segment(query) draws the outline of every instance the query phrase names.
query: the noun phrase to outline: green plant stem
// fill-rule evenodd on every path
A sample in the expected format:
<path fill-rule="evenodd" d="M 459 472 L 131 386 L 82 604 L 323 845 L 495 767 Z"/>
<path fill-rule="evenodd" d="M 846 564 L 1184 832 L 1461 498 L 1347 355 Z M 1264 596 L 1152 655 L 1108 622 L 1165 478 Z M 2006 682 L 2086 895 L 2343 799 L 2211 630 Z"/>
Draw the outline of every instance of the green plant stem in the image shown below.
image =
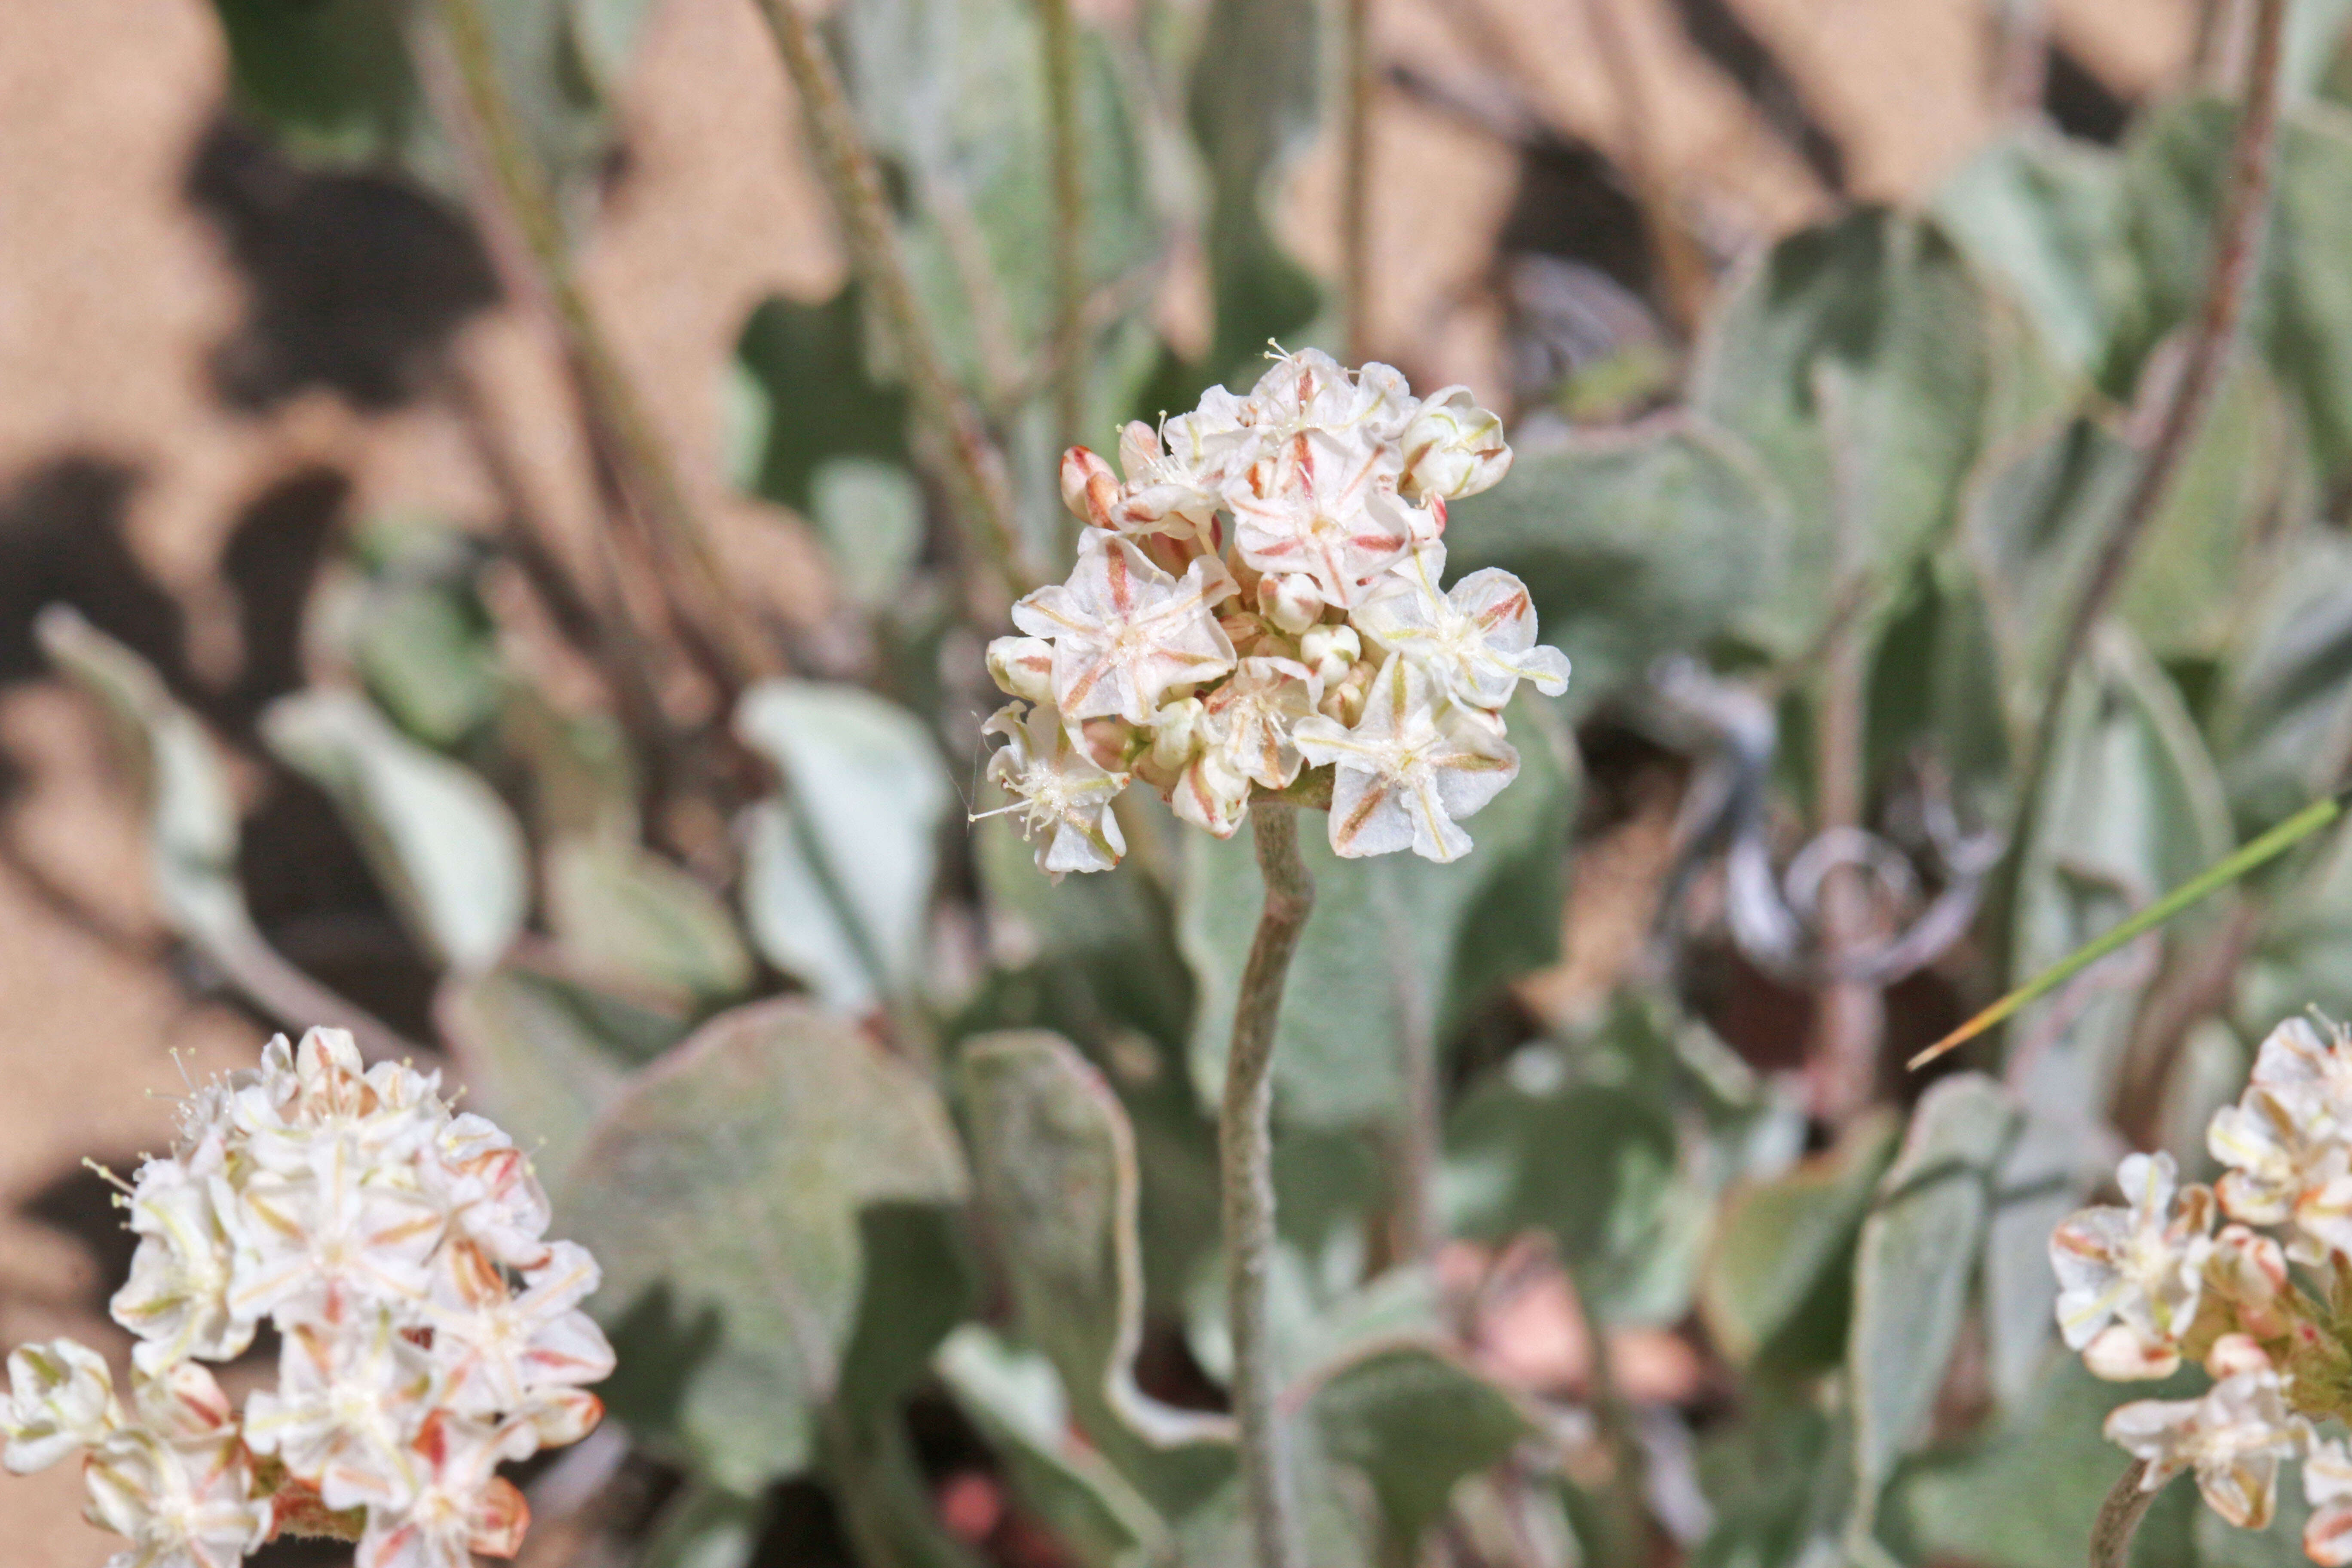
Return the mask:
<path fill-rule="evenodd" d="M 2089 1553 L 2090 1568 L 2127 1568 L 2132 1541 L 2141 1521 L 2159 1490 L 2146 1489 L 2147 1464 L 2136 1458 L 2127 1468 L 2100 1508 L 2092 1531 Z"/>
<path fill-rule="evenodd" d="M 2072 674 L 2126 578 L 2140 542 L 2169 494 L 2179 468 L 2194 445 L 2229 363 L 2261 246 L 2274 175 L 2281 104 L 2281 67 L 2288 0 L 2256 0 L 2254 41 L 2246 104 L 2238 128 L 2199 322 L 2162 412 L 2158 429 L 2125 500 L 2107 529 L 2072 613 L 2056 658 L 2047 675 L 2043 702 L 2019 778 L 2007 854 L 1987 905 L 1989 948 L 2007 961 L 2005 921 L 2013 901 L 2040 791 L 2054 745 Z"/>
<path fill-rule="evenodd" d="M 858 129 L 836 66 L 813 25 L 793 0 L 757 0 L 795 89 L 822 174 L 841 222 L 855 276 L 887 326 L 920 427 L 917 454 L 950 500 L 968 550 L 978 553 L 1011 594 L 1024 592 L 1039 581 L 1024 558 L 1004 463 L 970 398 L 949 373 L 913 285 L 878 168 Z"/>
<path fill-rule="evenodd" d="M 1370 38 L 1370 0 L 1346 0 L 1342 30 L 1345 79 L 1341 190 L 1342 297 L 1346 353 L 1349 363 L 1361 364 L 1370 355 L 1370 321 L 1369 207 L 1371 162 L 1370 124 L 1376 89 Z"/>
<path fill-rule="evenodd" d="M 1276 1426 L 1276 1390 L 1267 1313 L 1267 1286 L 1275 1239 L 1275 1201 L 1272 1178 L 1272 1061 L 1286 973 L 1313 903 L 1314 887 L 1298 848 L 1296 807 L 1263 798 L 1252 809 L 1254 842 L 1265 892 L 1263 910 L 1244 971 L 1234 1015 L 1220 1119 L 1223 1226 L 1233 1359 L 1232 1402 L 1236 1423 L 1245 1509 L 1255 1550 L 1255 1568 L 1293 1568 L 1299 1562 L 1281 1440 Z"/>
<path fill-rule="evenodd" d="M 436 12 L 456 72 L 456 100 L 444 105 L 482 163 L 484 215 L 509 233 L 530 262 L 530 289 L 542 297 L 554 320 L 601 458 L 627 504 L 646 525 L 667 570 L 657 574 L 683 636 L 730 699 L 745 682 L 782 668 L 774 650 L 756 633 L 733 594 L 701 521 L 687 498 L 673 456 L 605 334 L 577 278 L 549 179 L 520 132 L 507 91 L 481 0 L 436 0 Z"/>
<path fill-rule="evenodd" d="M 1912 1058 L 1907 1065 L 1914 1070 L 1985 1032 L 2085 969 L 2328 826 L 2344 813 L 2352 790 L 2312 804 L 2146 909 L 2081 948 L 1992 1004 L 1953 1032 Z"/>
<path fill-rule="evenodd" d="M 1087 207 L 1078 119 L 1078 37 L 1070 0 L 1038 0 L 1042 24 L 1055 219 L 1054 251 L 1055 315 L 1051 353 L 1055 362 L 1052 391 L 1058 439 L 1065 447 L 1081 443 L 1083 435 L 1084 398 L 1087 376 L 1088 294 L 1086 272 Z"/>

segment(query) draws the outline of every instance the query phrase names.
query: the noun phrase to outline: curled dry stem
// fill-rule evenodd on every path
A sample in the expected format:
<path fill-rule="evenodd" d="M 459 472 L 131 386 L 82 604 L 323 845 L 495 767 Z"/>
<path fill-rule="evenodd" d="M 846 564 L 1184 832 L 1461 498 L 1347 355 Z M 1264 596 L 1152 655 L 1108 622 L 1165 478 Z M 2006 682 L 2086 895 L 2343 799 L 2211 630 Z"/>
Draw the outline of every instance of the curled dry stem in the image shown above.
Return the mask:
<path fill-rule="evenodd" d="M 2132 1542 L 2138 1526 L 2160 1489 L 2146 1487 L 2147 1467 L 2144 1460 L 2135 1459 L 2122 1475 L 2101 1507 L 2092 1531 L 2089 1553 L 2090 1568 L 2127 1568 Z"/>
<path fill-rule="evenodd" d="M 878 167 L 861 133 L 834 58 L 795 0 L 757 0 L 798 97 L 809 137 L 844 231 L 855 276 L 887 324 L 924 437 L 912 445 L 951 501 L 968 549 L 979 552 L 1011 594 L 1024 592 L 1040 581 L 1025 559 L 1004 462 L 971 399 L 950 374 L 914 288 Z"/>
<path fill-rule="evenodd" d="M 1257 860 L 1265 886 L 1264 909 L 1244 971 L 1234 1016 L 1220 1120 L 1223 1222 L 1233 1360 L 1232 1402 L 1237 1426 L 1244 1502 L 1255 1552 L 1254 1568 L 1293 1568 L 1300 1562 L 1276 1413 L 1276 1392 L 1267 1313 L 1267 1285 L 1275 1237 L 1271 1114 L 1273 1055 L 1286 972 L 1313 904 L 1314 885 L 1298 849 L 1296 807 L 1269 799 L 1256 804 L 1251 816 Z"/>

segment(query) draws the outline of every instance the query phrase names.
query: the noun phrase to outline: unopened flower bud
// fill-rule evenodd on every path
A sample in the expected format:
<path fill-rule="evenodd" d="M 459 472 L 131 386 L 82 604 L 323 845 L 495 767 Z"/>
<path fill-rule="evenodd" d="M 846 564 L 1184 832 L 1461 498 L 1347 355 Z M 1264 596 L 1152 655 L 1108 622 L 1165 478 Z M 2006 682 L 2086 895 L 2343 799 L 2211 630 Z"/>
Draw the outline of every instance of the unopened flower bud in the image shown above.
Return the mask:
<path fill-rule="evenodd" d="M 1199 698 L 1189 697 L 1164 705 L 1155 713 L 1150 751 L 1151 761 L 1160 768 L 1172 771 L 1181 768 L 1197 749 L 1199 727 L 1204 706 Z"/>
<path fill-rule="evenodd" d="M 1215 749 L 1202 752 L 1188 766 L 1169 800 L 1178 818 L 1202 827 L 1220 838 L 1230 838 L 1245 816 L 1252 784 L 1246 776 L 1232 768 Z"/>
<path fill-rule="evenodd" d="M 1487 489 L 1507 471 L 1511 459 L 1499 416 L 1476 405 L 1468 387 L 1453 385 L 1425 401 L 1401 441 L 1405 466 L 1404 489 L 1409 498 L 1458 499 Z"/>
<path fill-rule="evenodd" d="M 2208 1352 L 2205 1363 L 2207 1373 L 2218 1381 L 2244 1373 L 2267 1373 L 2274 1370 L 2271 1358 L 2257 1341 L 2244 1332 L 2222 1335 Z"/>
<path fill-rule="evenodd" d="M 1360 637 L 1351 625 L 1318 625 L 1307 629 L 1301 639 L 1301 658 L 1323 690 L 1340 683 L 1361 657 Z"/>
<path fill-rule="evenodd" d="M 993 639 L 987 647 L 986 663 L 990 675 L 1003 692 L 1036 703 L 1050 703 L 1053 694 L 1053 646 L 1042 638 L 1007 636 Z"/>
<path fill-rule="evenodd" d="M 1327 603 L 1313 578 L 1300 574 L 1269 574 L 1260 580 L 1256 598 L 1261 612 L 1277 627 L 1295 637 L 1318 623 Z"/>
<path fill-rule="evenodd" d="M 2216 1294 L 2231 1307 L 2239 1330 L 2261 1339 L 2274 1339 L 2288 1332 L 2293 1320 L 2284 1304 L 2288 1286 L 2287 1261 L 2279 1241 L 2235 1223 L 2221 1229 L 2206 1266 L 2206 1279 Z"/>
<path fill-rule="evenodd" d="M 1118 499 L 1120 487 L 1117 477 L 1103 459 L 1085 447 L 1072 447 L 1065 452 L 1058 473 L 1062 498 L 1070 511 L 1095 527 L 1110 527 L 1112 509 Z"/>
<path fill-rule="evenodd" d="M 1342 724 L 1352 727 L 1362 719 L 1367 693 L 1377 672 L 1369 662 L 1359 662 L 1349 668 L 1339 682 L 1327 687 L 1318 706 L 1318 711 Z"/>

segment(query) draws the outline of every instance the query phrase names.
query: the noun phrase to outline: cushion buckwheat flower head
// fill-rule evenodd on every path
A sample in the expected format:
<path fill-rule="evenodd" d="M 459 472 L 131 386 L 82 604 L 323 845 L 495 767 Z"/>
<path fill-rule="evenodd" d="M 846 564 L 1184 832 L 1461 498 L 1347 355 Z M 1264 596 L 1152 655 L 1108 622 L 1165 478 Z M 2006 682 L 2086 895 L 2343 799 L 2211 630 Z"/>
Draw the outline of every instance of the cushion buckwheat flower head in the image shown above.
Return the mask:
<path fill-rule="evenodd" d="M 1253 800 L 1275 794 L 1315 805 L 1330 799 L 1329 843 L 1343 857 L 1406 850 L 1449 861 L 1472 847 L 1459 825 L 1513 779 L 1517 765 L 1500 713 L 1524 679 L 1552 696 L 1566 689 L 1567 659 L 1536 642 L 1535 616 L 1525 586 L 1507 572 L 1483 571 L 1444 589 L 1445 506 L 1497 482 L 1511 462 L 1499 421 L 1457 386 L 1417 400 L 1397 371 L 1374 363 L 1352 373 L 1317 351 L 1281 355 L 1246 397 L 1214 387 L 1191 414 L 1121 433 L 1121 477 L 1094 453 L 1073 447 L 1061 468 L 1064 501 L 1088 524 L 1070 581 L 1032 593 L 1013 611 L 1021 634 L 992 644 L 987 664 L 997 684 L 1019 701 L 987 725 L 1008 741 L 990 764 L 1047 872 L 1109 869 L 1125 850 L 1107 805 L 1133 778 L 1159 790 L 1181 818 L 1223 838 L 1241 827 Z"/>
<path fill-rule="evenodd" d="M 2050 1257 L 2061 1288 L 2055 1311 L 2067 1347 L 2084 1352 L 2092 1371 L 2112 1380 L 2168 1376 L 2179 1364 L 2179 1344 L 2196 1315 L 2211 1241 L 2212 1195 L 2199 1185 L 2181 1193 L 2178 1214 L 2174 1208 L 2178 1170 L 2169 1154 L 2131 1154 L 2120 1163 L 2117 1180 L 2129 1206 L 2096 1206 L 2078 1212 L 2057 1228 L 2050 1242 Z"/>
<path fill-rule="evenodd" d="M 93 1520 L 131 1540 L 108 1568 L 229 1568 L 278 1533 L 325 1533 L 356 1541 L 362 1568 L 470 1568 L 472 1552 L 513 1555 L 529 1513 L 496 1466 L 585 1436 L 602 1414 L 589 1385 L 611 1373 L 611 1348 L 578 1304 L 597 1286 L 596 1264 L 576 1245 L 545 1239 L 549 1205 L 520 1150 L 486 1118 L 453 1115 L 434 1076 L 398 1063 L 365 1068 L 348 1032 L 318 1029 L 294 1047 L 273 1040 L 258 1069 L 205 1086 L 188 1100 L 173 1153 L 145 1163 L 124 1199 L 140 1247 L 112 1312 L 135 1335 L 132 1414 L 125 1416 L 102 1359 L 68 1341 L 21 1349 L 10 1357 L 5 1462 L 21 1473 L 79 1454 Z M 236 1409 L 201 1363 L 239 1354 L 265 1321 L 281 1336 L 278 1382 Z"/>

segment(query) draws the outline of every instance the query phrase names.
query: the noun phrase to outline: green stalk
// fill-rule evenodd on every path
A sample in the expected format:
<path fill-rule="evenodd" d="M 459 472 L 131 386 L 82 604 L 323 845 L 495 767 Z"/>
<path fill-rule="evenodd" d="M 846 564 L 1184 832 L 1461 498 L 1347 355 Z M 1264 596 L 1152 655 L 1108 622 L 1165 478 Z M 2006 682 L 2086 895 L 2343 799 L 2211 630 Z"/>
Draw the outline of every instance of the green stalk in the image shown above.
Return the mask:
<path fill-rule="evenodd" d="M 2340 816 L 2352 798 L 2352 788 L 2312 804 L 2158 900 L 2005 995 L 1939 1041 L 1910 1058 L 1909 1067 L 1915 1070 L 1994 1026 L 2090 966 L 2327 826 Z"/>

